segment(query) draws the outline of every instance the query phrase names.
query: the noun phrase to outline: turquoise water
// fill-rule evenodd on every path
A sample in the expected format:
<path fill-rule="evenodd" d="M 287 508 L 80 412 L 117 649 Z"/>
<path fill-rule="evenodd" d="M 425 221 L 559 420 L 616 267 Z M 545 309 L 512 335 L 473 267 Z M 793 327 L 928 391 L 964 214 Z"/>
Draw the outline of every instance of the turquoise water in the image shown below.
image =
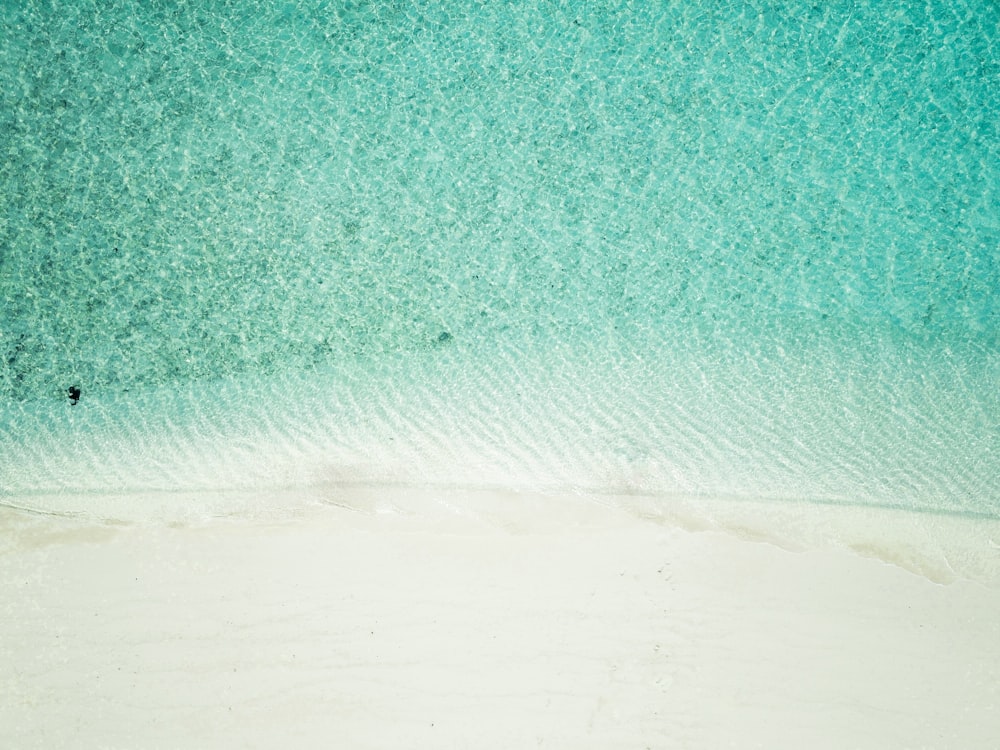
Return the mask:
<path fill-rule="evenodd" d="M 366 483 L 517 487 L 776 499 L 1000 515 L 1000 8 L 993 2 L 808 3 L 568 2 L 41 2 L 4 0 L 0 27 L 0 496 L 10 504 L 44 507 L 54 496 L 184 490 L 204 493 Z"/>

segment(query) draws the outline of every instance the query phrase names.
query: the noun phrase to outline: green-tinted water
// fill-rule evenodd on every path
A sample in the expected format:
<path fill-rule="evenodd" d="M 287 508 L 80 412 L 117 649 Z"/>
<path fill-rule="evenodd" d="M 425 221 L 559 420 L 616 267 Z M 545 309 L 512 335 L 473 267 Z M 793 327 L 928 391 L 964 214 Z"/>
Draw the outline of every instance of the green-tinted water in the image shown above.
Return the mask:
<path fill-rule="evenodd" d="M 995 3 L 660 3 L 323 3 L 303 2 L 4 2 L 0 56 L 0 494 L 22 499 L 30 493 L 253 487 L 339 481 L 490 483 L 792 498 L 1000 514 L 1000 139 L 1000 11 Z M 66 396 L 73 384 L 83 392 L 75 407 Z"/>

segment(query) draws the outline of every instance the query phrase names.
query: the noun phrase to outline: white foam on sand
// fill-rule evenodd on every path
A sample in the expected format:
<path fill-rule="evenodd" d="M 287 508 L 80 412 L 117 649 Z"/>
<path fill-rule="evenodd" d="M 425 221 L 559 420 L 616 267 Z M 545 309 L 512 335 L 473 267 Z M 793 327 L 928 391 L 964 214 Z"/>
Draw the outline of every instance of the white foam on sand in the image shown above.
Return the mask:
<path fill-rule="evenodd" d="M 993 748 L 1000 731 L 1000 587 L 960 578 L 944 586 L 914 572 L 843 548 L 765 544 L 751 527 L 742 536 L 711 529 L 697 531 L 643 509 L 643 499 L 560 497 L 506 493 L 356 488 L 274 519 L 263 516 L 167 523 L 117 523 L 4 511 L 0 590 L 5 612 L 0 627 L 0 731 L 8 747 L 478 747 L 628 748 L 649 747 L 888 748 L 892 747 Z"/>

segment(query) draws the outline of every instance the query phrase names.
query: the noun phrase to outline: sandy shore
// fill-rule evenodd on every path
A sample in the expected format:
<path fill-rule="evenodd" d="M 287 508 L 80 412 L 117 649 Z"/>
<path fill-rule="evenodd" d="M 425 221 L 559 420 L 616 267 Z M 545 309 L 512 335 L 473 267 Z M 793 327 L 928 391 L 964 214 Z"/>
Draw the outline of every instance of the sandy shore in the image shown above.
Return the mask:
<path fill-rule="evenodd" d="M 794 551 L 716 531 L 694 531 L 597 504 L 524 497 L 500 515 L 453 512 L 462 497 L 433 498 L 433 513 L 419 504 L 303 508 L 290 518 L 245 518 L 176 523 L 104 523 L 5 511 L 1 516 L 0 745 L 13 748 L 335 747 L 354 748 L 878 748 L 996 748 L 1000 734 L 1000 588 L 967 579 L 943 585 L 901 567 L 837 548 Z"/>

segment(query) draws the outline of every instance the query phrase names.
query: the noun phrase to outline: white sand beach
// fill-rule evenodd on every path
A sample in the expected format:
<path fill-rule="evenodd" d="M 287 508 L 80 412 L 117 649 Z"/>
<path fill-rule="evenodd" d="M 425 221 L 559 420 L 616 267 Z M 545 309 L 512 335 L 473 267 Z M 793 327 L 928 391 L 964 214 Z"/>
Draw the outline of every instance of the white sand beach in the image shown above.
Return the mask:
<path fill-rule="evenodd" d="M 947 584 L 857 552 L 820 544 L 794 550 L 717 529 L 696 529 L 576 498 L 413 493 L 385 489 L 356 495 L 347 506 L 309 506 L 287 515 L 176 522 L 115 523 L 3 511 L 0 568 L 0 745 L 6 748 L 206 748 L 213 747 L 474 748 L 963 748 L 1000 748 L 1000 590 L 995 579 L 955 574 Z"/>

